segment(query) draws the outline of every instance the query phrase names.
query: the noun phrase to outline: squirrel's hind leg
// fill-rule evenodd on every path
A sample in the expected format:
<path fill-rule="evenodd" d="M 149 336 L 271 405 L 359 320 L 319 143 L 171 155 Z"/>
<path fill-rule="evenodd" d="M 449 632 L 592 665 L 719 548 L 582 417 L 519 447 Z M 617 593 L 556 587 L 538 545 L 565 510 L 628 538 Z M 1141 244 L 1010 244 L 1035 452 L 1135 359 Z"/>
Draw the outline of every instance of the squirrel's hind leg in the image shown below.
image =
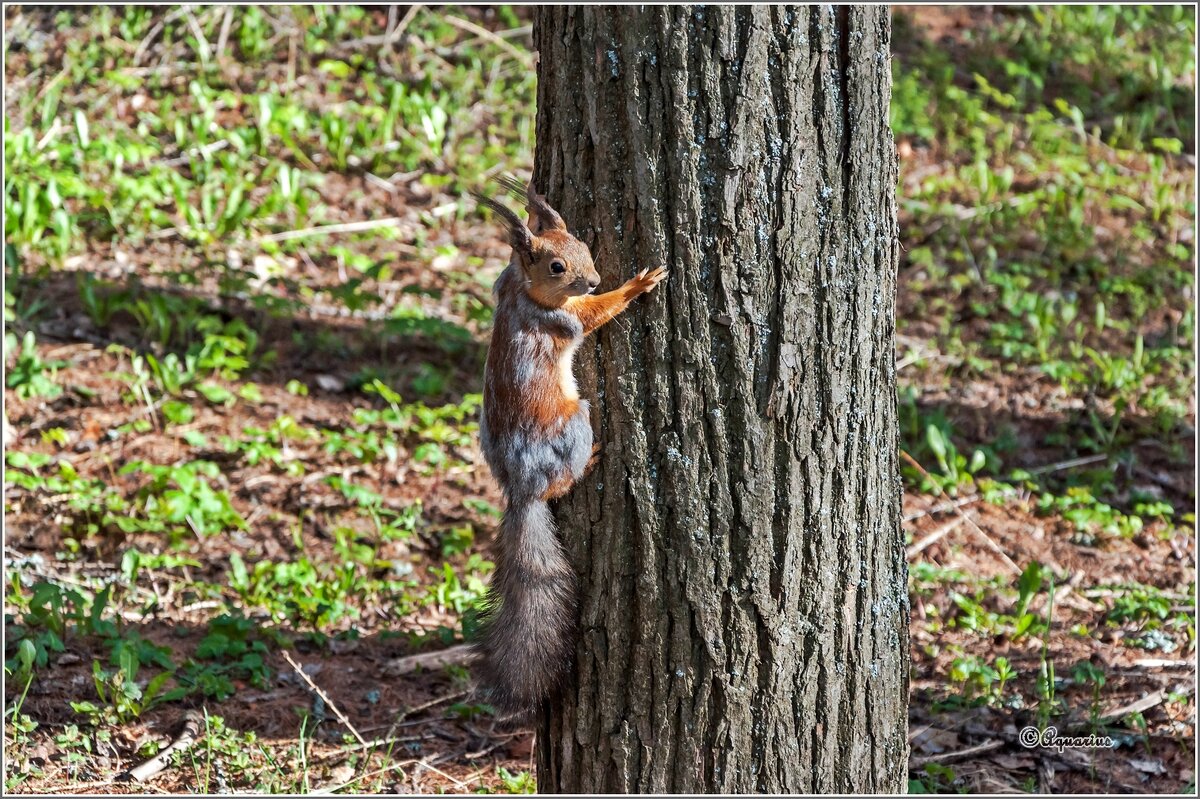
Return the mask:
<path fill-rule="evenodd" d="M 570 492 L 576 481 L 573 475 L 569 471 L 552 481 L 541 497 L 542 501 L 549 501 L 560 498 Z"/>
<path fill-rule="evenodd" d="M 560 498 L 571 491 L 574 486 L 589 474 L 598 462 L 601 446 L 598 442 L 591 441 L 590 428 L 586 428 L 588 435 L 586 440 L 580 440 L 571 448 L 572 454 L 570 459 L 564 466 L 563 472 L 551 479 L 548 486 L 541 495 L 542 501 L 548 501 Z"/>
<path fill-rule="evenodd" d="M 598 463 L 601 450 L 601 444 L 595 441 L 592 445 L 592 450 L 591 455 L 583 469 L 580 479 L 582 479 L 589 475 Z"/>

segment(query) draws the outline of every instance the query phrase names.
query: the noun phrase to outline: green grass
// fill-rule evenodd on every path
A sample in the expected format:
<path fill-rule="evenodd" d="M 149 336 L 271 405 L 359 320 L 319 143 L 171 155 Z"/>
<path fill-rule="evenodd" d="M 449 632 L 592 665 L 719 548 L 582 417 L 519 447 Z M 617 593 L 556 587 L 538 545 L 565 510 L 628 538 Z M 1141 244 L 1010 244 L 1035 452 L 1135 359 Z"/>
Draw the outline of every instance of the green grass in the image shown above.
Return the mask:
<path fill-rule="evenodd" d="M 1193 99 L 1179 84 L 1193 74 L 1191 17 L 1181 8 L 1004 9 L 993 24 L 971 32 L 957 50 L 934 46 L 899 22 L 892 125 L 918 165 L 902 171 L 900 198 L 908 234 L 900 269 L 905 289 L 899 327 L 902 335 L 919 323 L 920 335 L 952 364 L 942 372 L 948 382 L 1035 376 L 1065 408 L 1061 437 L 1046 437 L 1064 459 L 1105 453 L 1115 462 L 1138 463 L 1138 442 L 1148 437 L 1168 441 L 1187 434 L 1194 373 L 1193 243 L 1190 234 L 1195 218 L 1191 176 L 1178 153 L 1194 149 Z M 966 446 L 945 410 L 916 407 L 926 369 L 904 396 L 901 417 L 905 448 L 932 471 L 936 486 L 912 471 L 908 480 L 923 490 L 971 488 L 979 476 L 1012 480 L 1012 453 L 1021 450 L 1011 431 L 994 430 L 995 439 Z M 1062 496 L 1043 497 L 1041 506 L 1099 504 L 1117 488 L 1097 469 L 1089 486 L 1038 485 Z M 937 171 L 919 168 L 925 157 L 939 160 Z M 1173 455 L 1184 465 L 1190 456 L 1180 451 Z"/>
<path fill-rule="evenodd" d="M 536 82 L 517 11 L 430 8 L 412 12 L 403 38 L 381 47 L 387 10 L 349 6 L 25 9 L 13 18 L 6 79 L 13 90 L 5 118 L 5 353 L 8 418 L 22 437 L 6 451 L 6 513 L 28 532 L 5 570 L 7 790 L 58 790 L 90 781 L 115 740 L 126 758 L 148 757 L 167 742 L 147 733 L 133 752 L 122 732 L 203 705 L 202 740 L 172 762 L 173 785 L 300 792 L 338 783 L 355 790 L 461 788 L 421 767 L 414 740 L 355 750 L 326 709 L 306 699 L 282 710 L 287 734 L 273 741 L 232 721 L 240 699 L 282 689 L 284 648 L 320 662 L 366 648 L 355 674 L 372 674 L 393 654 L 470 640 L 491 565 L 484 554 L 500 503 L 476 452 L 482 356 L 489 327 L 494 232 L 474 219 L 464 193 L 498 172 L 526 172 L 532 161 Z M 1195 527 L 1185 486 L 1193 475 L 1194 288 L 1194 21 L 1184 9 L 1129 7 L 1001 8 L 945 43 L 930 41 L 896 12 L 892 125 L 900 145 L 899 415 L 906 498 L 918 510 L 955 499 L 1012 550 L 1017 569 L 996 568 L 966 524 L 911 560 L 915 673 L 914 713 L 992 711 L 1056 723 L 1098 717 L 1129 684 L 1077 653 L 1182 658 L 1195 650 L 1194 587 L 1173 582 L 1171 547 Z M 525 757 L 462 763 L 467 791 L 532 792 L 536 783 Z M 468 731 L 490 726 L 490 709 L 464 696 L 414 720 Z M 932 763 L 913 769 L 912 791 L 968 790 L 971 768 Z M 419 686 L 413 705 L 466 690 L 461 666 L 389 684 Z M 354 710 L 399 723 L 408 709 L 382 708 L 377 688 L 353 694 Z M 1166 718 L 1152 714 L 1132 740 L 1145 748 L 1172 735 Z M 79 686 L 47 715 L 43 689 L 67 676 Z M 1113 582 L 1130 552 L 1163 568 Z M 502 44 L 447 21 L 450 15 L 501 30 Z M 1089 557 L 1107 571 L 1070 582 Z M 1162 706 L 1185 718 L 1195 704 L 1174 699 Z M 1037 558 L 1017 551 L 1037 535 Z"/>
<path fill-rule="evenodd" d="M 65 71 L 40 98 L 26 97 L 5 117 L 6 239 L 24 262 L 57 264 L 85 250 L 90 239 L 125 248 L 143 245 L 151 236 L 172 235 L 213 258 L 231 248 L 250 254 L 295 253 L 298 240 L 260 241 L 267 235 L 346 220 L 331 217 L 321 191 L 335 174 L 423 172 L 422 181 L 435 188 L 475 186 L 480 175 L 526 162 L 531 148 L 533 78 L 524 65 L 484 48 L 460 47 L 461 32 L 436 14 L 417 15 L 408 32 L 424 45 L 405 55 L 404 74 L 425 75 L 417 81 L 401 78 L 394 65 L 380 62 L 377 47 L 343 53 L 329 37 L 337 31 L 343 42 L 372 28 L 360 8 L 292 8 L 287 13 L 306 35 L 301 58 L 290 81 L 261 80 L 248 91 L 210 60 L 196 72 L 148 69 L 133 62 L 149 21 L 116 20 L 118 9 L 58 12 L 55 23 L 71 33 Z M 287 51 L 257 8 L 238 9 L 236 34 L 224 55 L 248 67 L 275 65 Z M 160 33 L 191 56 L 200 48 L 186 20 L 175 20 Z M 199 25 L 207 41 L 216 41 L 224 15 L 210 8 Z M 34 51 L 26 72 L 55 69 L 43 51 Z M 232 286 L 247 278 L 229 269 Z M 449 119 L 471 121 L 448 126 Z"/>
<path fill-rule="evenodd" d="M 899 195 L 903 236 L 899 296 L 900 420 L 902 447 L 918 465 L 902 460 L 903 481 L 920 508 L 955 499 L 973 516 L 947 537 L 935 557 L 927 549 L 910 565 L 915 606 L 916 674 L 941 686 L 924 690 L 915 721 L 938 723 L 937 713 L 984 706 L 1017 714 L 1028 708 L 1041 726 L 1088 718 L 1093 732 L 1111 732 L 1114 723 L 1098 724 L 1099 708 L 1111 706 L 1114 677 L 1108 668 L 1074 658 L 1118 646 L 1171 658 L 1195 647 L 1194 588 L 1161 576 L 1167 583 L 1106 588 L 1072 556 L 1071 570 L 1019 557 L 1024 550 L 1064 557 L 1063 545 L 1111 564 L 1148 557 L 1129 541 L 1171 558 L 1163 543 L 1192 537 L 1194 454 L 1184 443 L 1194 434 L 1194 88 L 1194 17 L 1183 7 L 998 8 L 988 23 L 970 24 L 949 43 L 928 40 L 906 11 L 895 13 L 892 122 L 902 156 Z M 984 788 L 952 764 L 928 763 L 910 775 L 913 792 L 957 792 Z M 995 559 L 978 536 L 999 539 L 1024 572 L 982 577 L 972 572 Z M 1072 578 L 1082 578 L 1082 596 L 1053 599 Z M 1178 481 L 1174 490 L 1150 477 L 1169 473 Z M 1094 785 L 1122 779 L 1112 770 Z M 1033 778 L 1022 790 L 1048 790 Z"/>

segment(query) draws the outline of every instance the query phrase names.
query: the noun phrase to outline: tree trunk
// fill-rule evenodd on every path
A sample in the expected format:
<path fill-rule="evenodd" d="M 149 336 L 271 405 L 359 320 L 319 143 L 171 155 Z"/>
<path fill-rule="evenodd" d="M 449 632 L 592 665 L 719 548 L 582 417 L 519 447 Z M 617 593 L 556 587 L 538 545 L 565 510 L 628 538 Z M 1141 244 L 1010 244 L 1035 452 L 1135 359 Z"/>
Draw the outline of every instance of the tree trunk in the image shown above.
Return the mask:
<path fill-rule="evenodd" d="M 597 470 L 556 507 L 556 517 L 580 581 L 580 625 L 574 683 L 539 723 L 538 788 L 554 792 L 867 792 L 904 790 L 907 767 L 908 604 L 900 515 L 893 338 L 897 232 L 895 209 L 896 162 L 888 118 L 890 88 L 889 11 L 862 7 L 538 7 L 534 26 L 539 58 L 536 183 L 594 253 L 606 291 L 643 267 L 670 266 L 670 279 L 586 344 L 576 360 L 583 395 L 593 398 L 593 423 L 603 449 Z"/>

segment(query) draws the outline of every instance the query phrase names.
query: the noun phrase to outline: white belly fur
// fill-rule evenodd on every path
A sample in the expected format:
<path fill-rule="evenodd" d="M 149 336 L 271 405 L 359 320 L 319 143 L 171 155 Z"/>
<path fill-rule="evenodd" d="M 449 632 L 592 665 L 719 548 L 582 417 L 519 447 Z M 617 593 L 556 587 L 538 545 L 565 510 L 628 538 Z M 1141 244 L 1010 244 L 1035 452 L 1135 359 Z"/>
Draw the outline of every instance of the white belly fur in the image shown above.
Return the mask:
<path fill-rule="evenodd" d="M 572 400 L 579 400 L 579 394 L 573 371 L 573 356 L 580 343 L 574 342 L 564 349 L 558 361 L 558 378 L 561 391 L 566 398 Z"/>

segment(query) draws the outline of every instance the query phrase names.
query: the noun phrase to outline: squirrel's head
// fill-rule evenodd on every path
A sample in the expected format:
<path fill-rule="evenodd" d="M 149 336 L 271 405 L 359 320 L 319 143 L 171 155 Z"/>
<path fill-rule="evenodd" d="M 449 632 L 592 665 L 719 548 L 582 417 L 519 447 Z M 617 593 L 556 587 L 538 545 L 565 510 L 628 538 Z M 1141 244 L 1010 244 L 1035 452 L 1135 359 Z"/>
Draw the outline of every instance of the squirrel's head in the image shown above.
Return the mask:
<path fill-rule="evenodd" d="M 530 297 L 543 306 L 553 308 L 561 307 L 570 297 L 591 293 L 599 285 L 600 279 L 587 246 L 569 233 L 561 217 L 530 184 L 524 187 L 513 178 L 501 177 L 496 180 L 506 188 L 526 201 L 529 223 L 524 223 L 508 208 L 497 201 L 477 195 L 476 199 L 496 212 L 507 226 L 515 260 L 527 280 L 526 289 Z"/>

